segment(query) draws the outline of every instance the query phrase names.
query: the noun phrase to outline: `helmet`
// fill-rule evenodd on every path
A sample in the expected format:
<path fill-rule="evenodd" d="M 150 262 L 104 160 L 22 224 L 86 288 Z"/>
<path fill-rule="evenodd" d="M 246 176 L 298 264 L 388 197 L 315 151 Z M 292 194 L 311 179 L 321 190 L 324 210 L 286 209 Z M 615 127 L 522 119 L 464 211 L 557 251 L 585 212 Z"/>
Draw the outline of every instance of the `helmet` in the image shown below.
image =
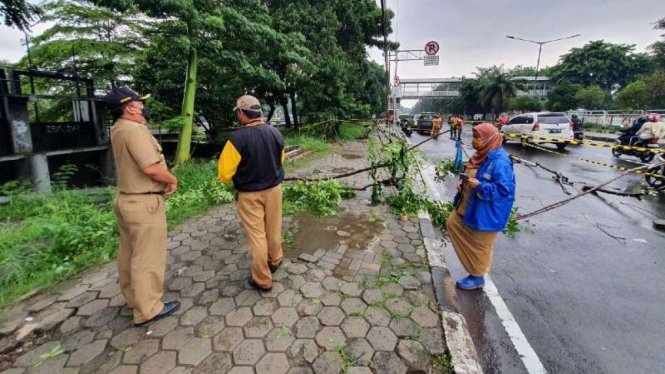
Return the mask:
<path fill-rule="evenodd" d="M 572 118 L 574 119 L 578 119 L 579 117 L 580 116 L 576 113 L 574 113 L 573 115 L 572 113 Z"/>
<path fill-rule="evenodd" d="M 657 122 L 660 120 L 661 116 L 660 114 L 656 113 L 647 113 L 646 117 L 648 121 L 653 122 Z"/>

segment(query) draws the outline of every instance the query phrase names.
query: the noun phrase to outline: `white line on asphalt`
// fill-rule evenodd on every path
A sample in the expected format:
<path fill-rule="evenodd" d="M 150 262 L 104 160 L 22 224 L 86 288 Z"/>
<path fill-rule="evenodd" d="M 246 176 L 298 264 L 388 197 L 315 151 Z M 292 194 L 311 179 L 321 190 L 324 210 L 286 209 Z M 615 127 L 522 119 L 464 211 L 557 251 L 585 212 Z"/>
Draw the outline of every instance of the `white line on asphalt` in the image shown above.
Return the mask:
<path fill-rule="evenodd" d="M 536 353 L 530 345 L 515 319 L 500 295 L 497 288 L 488 273 L 486 276 L 486 284 L 483 291 L 487 295 L 503 325 L 511 341 L 529 374 L 546 374 L 547 372 Z M 434 172 L 434 165 L 426 161 L 421 170 L 421 175 L 430 194 L 435 200 L 442 200 L 440 193 L 436 187 L 436 183 L 433 178 Z"/>
<path fill-rule="evenodd" d="M 536 353 L 530 345 L 512 314 L 503 300 L 488 273 L 485 278 L 485 286 L 484 291 L 493 305 L 508 335 L 521 358 L 525 367 L 530 374 L 543 374 L 547 373 L 539 358 Z"/>

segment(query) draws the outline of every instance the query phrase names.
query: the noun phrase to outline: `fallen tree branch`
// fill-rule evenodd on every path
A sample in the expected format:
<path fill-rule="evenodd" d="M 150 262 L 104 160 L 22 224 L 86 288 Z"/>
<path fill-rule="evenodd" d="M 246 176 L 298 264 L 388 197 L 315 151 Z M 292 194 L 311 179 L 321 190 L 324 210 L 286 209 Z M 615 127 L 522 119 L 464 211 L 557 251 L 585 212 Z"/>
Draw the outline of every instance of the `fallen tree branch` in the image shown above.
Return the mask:
<path fill-rule="evenodd" d="M 326 180 L 335 179 L 339 179 L 348 177 L 372 170 L 384 167 L 391 163 L 386 162 L 377 165 L 337 175 L 325 178 L 311 178 L 295 177 L 285 178 L 284 182 L 294 181 L 315 182 Z M 407 149 L 407 153 L 415 149 L 435 137 L 431 136 L 423 141 Z M 440 133 L 439 135 L 450 132 L 450 130 Z"/>
<path fill-rule="evenodd" d="M 554 203 L 530 213 L 516 217 L 517 220 L 521 220 L 529 218 L 546 212 L 560 207 L 567 204 L 572 201 L 581 197 L 597 191 L 610 184 L 633 172 L 647 168 L 652 165 L 643 165 L 623 172 L 618 176 L 614 178 L 595 187 L 590 188 L 586 191 L 574 195 L 567 199 Z"/>
<path fill-rule="evenodd" d="M 518 156 L 510 154 L 510 158 L 512 159 L 517 163 L 523 163 L 527 166 L 533 168 L 537 167 L 542 169 L 552 174 L 553 174 L 553 178 L 560 186 L 563 192 L 568 195 L 572 195 L 571 191 L 568 191 L 565 185 L 571 185 L 568 178 L 562 173 L 544 166 L 539 163 L 526 160 Z"/>
<path fill-rule="evenodd" d="M 647 189 L 640 192 L 631 193 L 611 190 L 603 189 L 599 189 L 593 192 L 599 192 L 618 196 L 627 197 L 633 197 L 639 200 L 641 197 L 649 195 L 651 191 L 657 191 L 655 192 L 665 191 L 665 187 L 661 187 L 659 188 Z M 583 186 L 581 191 L 586 191 L 592 188 L 592 186 Z"/>

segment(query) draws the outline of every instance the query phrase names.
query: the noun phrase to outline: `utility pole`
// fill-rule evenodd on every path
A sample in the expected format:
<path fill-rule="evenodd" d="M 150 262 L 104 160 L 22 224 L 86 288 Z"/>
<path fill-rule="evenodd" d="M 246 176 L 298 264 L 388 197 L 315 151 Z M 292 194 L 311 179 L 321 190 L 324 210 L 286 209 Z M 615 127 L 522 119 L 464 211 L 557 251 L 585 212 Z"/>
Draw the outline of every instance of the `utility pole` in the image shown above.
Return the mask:
<path fill-rule="evenodd" d="M 384 42 L 384 53 L 386 72 L 386 97 L 387 99 L 386 104 L 387 106 L 386 117 L 388 117 L 390 108 L 391 85 L 390 80 L 390 61 L 388 51 L 386 14 L 385 3 L 386 0 L 381 0 L 382 18 L 382 22 Z"/>

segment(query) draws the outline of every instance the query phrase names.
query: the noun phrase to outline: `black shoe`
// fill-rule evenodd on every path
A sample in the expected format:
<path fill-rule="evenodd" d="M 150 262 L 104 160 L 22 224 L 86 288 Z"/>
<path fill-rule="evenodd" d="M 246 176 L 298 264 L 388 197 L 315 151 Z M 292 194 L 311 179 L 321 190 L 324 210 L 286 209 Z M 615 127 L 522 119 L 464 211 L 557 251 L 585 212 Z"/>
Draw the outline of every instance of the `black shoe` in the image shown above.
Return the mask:
<path fill-rule="evenodd" d="M 165 303 L 163 308 L 161 312 L 151 319 L 141 323 L 134 324 L 135 327 L 139 327 L 161 319 L 172 314 L 178 310 L 182 304 L 178 301 L 171 302 Z"/>
<path fill-rule="evenodd" d="M 279 265 L 269 265 L 270 272 L 274 274 L 279 268 L 281 266 L 281 262 Z"/>
<path fill-rule="evenodd" d="M 260 291 L 268 292 L 272 290 L 272 287 L 268 288 L 264 288 L 258 285 L 254 279 L 250 277 L 248 280 L 249 285 L 256 289 Z"/>

